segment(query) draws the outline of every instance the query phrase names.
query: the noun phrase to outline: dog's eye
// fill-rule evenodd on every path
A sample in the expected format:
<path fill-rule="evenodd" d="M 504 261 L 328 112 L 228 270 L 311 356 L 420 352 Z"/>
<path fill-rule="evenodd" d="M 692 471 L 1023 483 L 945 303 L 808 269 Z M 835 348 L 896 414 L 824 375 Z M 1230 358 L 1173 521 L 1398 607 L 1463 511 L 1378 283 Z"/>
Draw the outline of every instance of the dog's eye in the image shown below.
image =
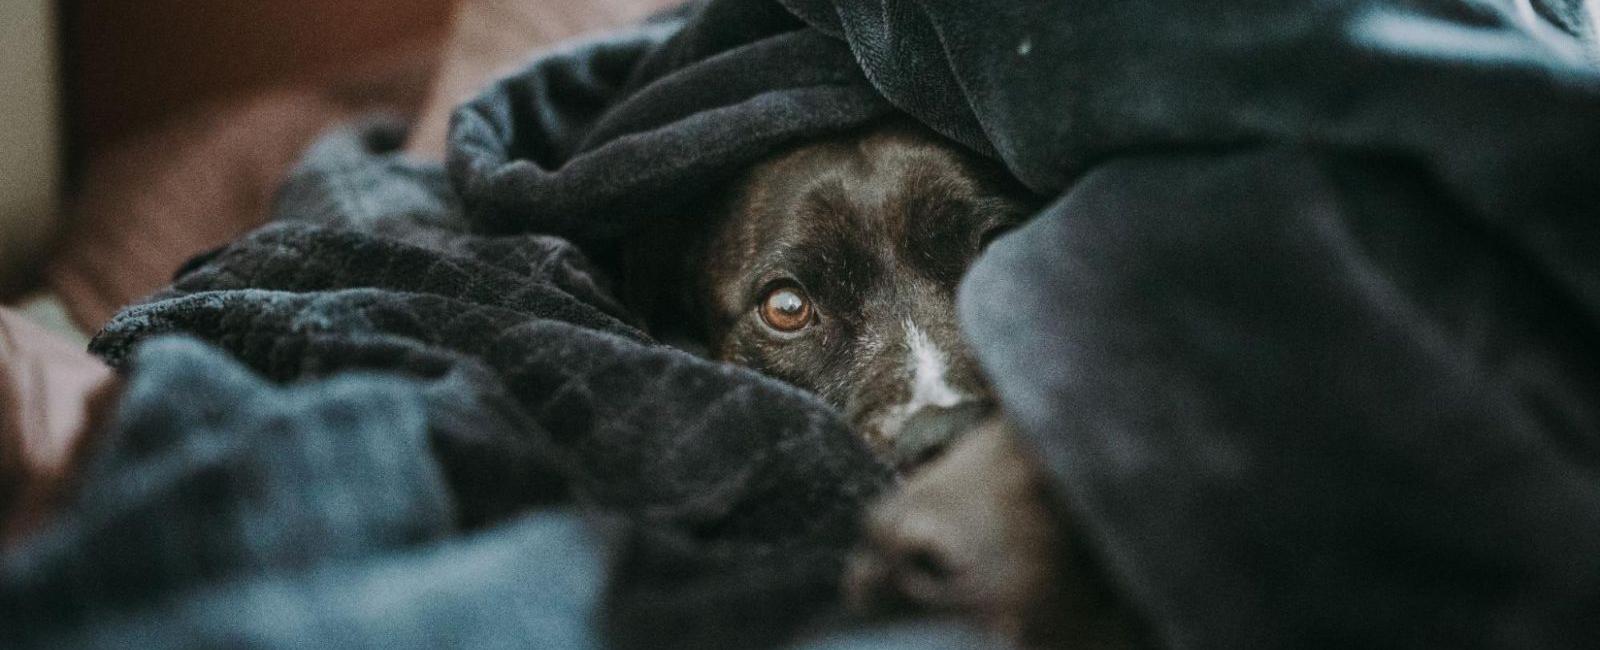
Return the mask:
<path fill-rule="evenodd" d="M 810 325 L 814 318 L 814 311 L 811 301 L 801 288 L 790 284 L 781 284 L 768 290 L 760 307 L 760 316 L 767 326 L 780 332 L 790 333 L 799 331 Z"/>

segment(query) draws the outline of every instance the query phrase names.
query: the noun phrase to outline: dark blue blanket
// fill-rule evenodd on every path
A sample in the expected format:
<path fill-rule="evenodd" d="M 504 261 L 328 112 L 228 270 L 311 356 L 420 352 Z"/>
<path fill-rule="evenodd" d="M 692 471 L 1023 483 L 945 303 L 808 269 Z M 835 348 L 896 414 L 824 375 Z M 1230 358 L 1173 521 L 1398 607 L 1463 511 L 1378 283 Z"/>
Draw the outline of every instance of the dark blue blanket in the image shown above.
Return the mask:
<path fill-rule="evenodd" d="M 1118 594 L 1164 645 L 1179 647 L 1600 647 L 1600 108 L 1593 16 L 1576 1 L 1404 0 L 1065 2 L 889 0 L 711 0 L 663 16 L 636 30 L 543 56 L 457 113 L 447 168 L 404 161 L 383 128 L 337 135 L 317 148 L 282 194 L 276 224 L 189 264 L 171 288 L 113 320 L 93 348 L 126 371 L 130 388 L 68 514 L 0 564 L 0 646 L 770 646 L 812 637 L 820 645 L 984 644 L 958 628 L 923 625 L 863 632 L 837 612 L 836 579 L 859 511 L 890 479 L 823 404 L 786 386 L 657 345 L 637 329 L 605 279 L 618 240 L 665 219 L 694 219 L 693 207 L 740 169 L 786 145 L 902 111 L 1006 165 L 1032 189 L 1059 198 L 1030 224 L 996 243 L 962 288 L 963 323 L 1011 413 L 1041 454 Z"/>

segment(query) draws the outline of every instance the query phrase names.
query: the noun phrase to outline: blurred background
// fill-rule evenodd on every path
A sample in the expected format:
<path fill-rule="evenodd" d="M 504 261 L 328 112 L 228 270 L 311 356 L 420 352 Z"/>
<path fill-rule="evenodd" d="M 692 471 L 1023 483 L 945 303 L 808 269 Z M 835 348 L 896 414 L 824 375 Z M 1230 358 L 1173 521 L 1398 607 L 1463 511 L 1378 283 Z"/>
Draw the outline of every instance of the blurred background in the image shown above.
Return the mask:
<path fill-rule="evenodd" d="M 302 151 L 320 132 L 339 123 L 380 111 L 412 124 L 408 151 L 424 159 L 441 157 L 449 111 L 491 79 L 559 40 L 640 19 L 676 0 L 112 0 L 2 0 L 0 9 L 0 301 L 81 342 L 122 306 L 161 287 L 187 257 L 227 241 L 260 223 L 278 184 Z"/>

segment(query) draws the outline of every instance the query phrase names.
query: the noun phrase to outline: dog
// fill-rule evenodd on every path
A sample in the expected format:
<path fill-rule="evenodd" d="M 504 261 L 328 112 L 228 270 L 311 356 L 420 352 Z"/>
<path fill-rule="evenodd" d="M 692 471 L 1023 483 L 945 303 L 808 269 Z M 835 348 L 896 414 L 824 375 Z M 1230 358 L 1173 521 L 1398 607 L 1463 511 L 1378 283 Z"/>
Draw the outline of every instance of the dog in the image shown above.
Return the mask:
<path fill-rule="evenodd" d="M 675 338 L 694 340 L 714 359 L 745 366 L 813 392 L 840 411 L 873 451 L 910 479 L 872 511 L 866 522 L 868 545 L 858 552 L 846 579 L 847 601 L 859 612 L 913 609 L 971 616 L 1027 644 L 1052 644 L 1059 636 L 1089 647 L 1116 647 L 1120 622 L 1102 615 L 1106 598 L 1072 574 L 1082 553 L 1068 545 L 1062 509 L 1004 418 L 956 321 L 955 294 L 962 276 L 992 240 L 1022 223 L 1040 204 L 999 165 L 967 151 L 910 120 L 898 119 L 838 137 L 802 144 L 758 164 L 735 181 L 699 228 L 677 222 L 643 236 L 630 258 L 656 261 L 635 266 L 624 287 L 646 287 L 624 298 L 650 322 L 678 325 Z M 1063 624 L 1057 613 L 1082 611 L 1085 624 Z"/>

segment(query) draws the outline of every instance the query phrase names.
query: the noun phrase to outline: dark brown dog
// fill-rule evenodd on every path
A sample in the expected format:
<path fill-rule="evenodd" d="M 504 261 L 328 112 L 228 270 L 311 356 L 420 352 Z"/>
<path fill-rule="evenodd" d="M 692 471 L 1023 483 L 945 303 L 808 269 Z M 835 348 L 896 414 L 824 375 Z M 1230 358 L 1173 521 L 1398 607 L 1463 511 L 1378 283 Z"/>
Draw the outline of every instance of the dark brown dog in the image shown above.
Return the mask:
<path fill-rule="evenodd" d="M 993 236 L 1013 227 L 1030 212 L 1024 196 L 998 168 L 941 142 L 935 135 L 902 122 L 860 135 L 804 146 L 757 167 L 743 181 L 712 238 L 698 276 L 711 353 L 717 358 L 747 366 L 813 391 L 837 407 L 876 450 L 907 468 L 947 443 L 953 432 L 968 428 L 992 407 L 990 392 L 955 323 L 954 294 L 963 273 Z"/>
<path fill-rule="evenodd" d="M 624 280 L 625 299 L 658 337 L 686 339 L 705 345 L 710 356 L 752 368 L 814 392 L 838 408 L 876 451 L 904 469 L 935 455 L 957 432 L 970 429 L 993 408 L 989 390 L 961 336 L 955 319 L 954 294 L 963 273 L 994 236 L 1015 226 L 1031 212 L 1031 198 L 997 166 L 952 146 L 922 127 L 898 120 L 860 133 L 800 146 L 759 165 L 737 180 L 707 229 L 672 224 L 642 237 L 625 257 L 633 263 Z"/>
<path fill-rule="evenodd" d="M 1028 643 L 1051 643 L 1058 637 L 1088 646 L 1116 637 L 1101 611 L 1107 599 L 1073 574 L 1076 550 L 1069 545 L 1062 516 L 1040 473 L 995 411 L 991 392 L 957 326 L 953 299 L 961 276 L 994 237 L 1015 226 L 1033 211 L 1036 202 L 997 165 L 966 152 L 920 126 L 900 121 L 836 139 L 806 144 L 759 165 L 738 180 L 710 229 L 683 241 L 647 234 L 642 246 L 693 262 L 684 268 L 661 263 L 636 266 L 627 287 L 659 287 L 664 282 L 690 288 L 684 294 L 652 289 L 628 301 L 660 322 L 690 325 L 683 333 L 702 342 L 714 358 L 744 365 L 812 391 L 839 409 L 876 452 L 912 477 L 903 489 L 875 508 L 868 523 L 870 545 L 859 554 L 848 581 L 849 600 L 862 612 L 902 606 L 973 616 Z M 641 247 L 631 257 L 649 260 L 650 253 Z"/>

